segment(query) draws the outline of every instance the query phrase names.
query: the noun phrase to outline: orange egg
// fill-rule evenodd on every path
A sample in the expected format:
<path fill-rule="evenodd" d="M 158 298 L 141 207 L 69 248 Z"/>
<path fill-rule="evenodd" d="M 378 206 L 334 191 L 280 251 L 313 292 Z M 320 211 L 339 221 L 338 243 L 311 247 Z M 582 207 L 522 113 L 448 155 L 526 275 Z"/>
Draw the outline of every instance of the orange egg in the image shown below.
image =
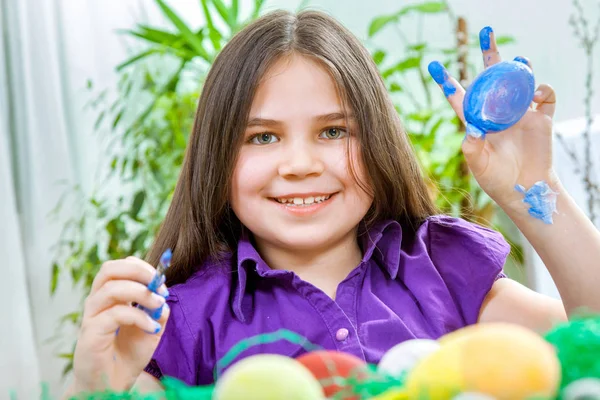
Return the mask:
<path fill-rule="evenodd" d="M 365 370 L 367 365 L 364 361 L 355 356 L 345 353 L 333 351 L 321 350 L 307 353 L 297 358 L 297 361 L 306 367 L 317 379 L 323 387 L 325 394 L 328 398 L 345 389 L 349 390 L 345 385 L 345 379 L 349 377 L 359 377 L 366 375 L 360 372 Z M 348 398 L 348 400 L 359 399 L 357 398 Z"/>

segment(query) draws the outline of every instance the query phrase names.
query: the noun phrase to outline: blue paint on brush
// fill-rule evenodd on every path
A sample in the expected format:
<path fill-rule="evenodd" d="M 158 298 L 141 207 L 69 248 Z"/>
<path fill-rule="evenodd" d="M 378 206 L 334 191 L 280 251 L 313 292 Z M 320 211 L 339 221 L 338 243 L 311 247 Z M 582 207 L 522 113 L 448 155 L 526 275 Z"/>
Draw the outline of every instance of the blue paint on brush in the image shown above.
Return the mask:
<path fill-rule="evenodd" d="M 172 253 L 171 249 L 167 249 L 161 256 L 159 263 L 156 270 L 156 273 L 151 281 L 148 286 L 148 289 L 156 293 L 158 289 L 165 281 L 164 273 L 170 266 L 172 258 Z"/>
<path fill-rule="evenodd" d="M 492 27 L 486 26 L 480 31 L 479 35 L 480 43 L 480 47 L 482 51 L 487 51 L 490 49 L 491 45 L 491 40 L 490 36 L 493 31 Z"/>
<path fill-rule="evenodd" d="M 437 84 L 441 85 L 445 96 L 448 97 L 456 93 L 456 88 L 449 79 L 449 75 L 446 69 L 441 63 L 437 61 L 432 61 L 428 66 L 428 70 L 430 74 Z"/>
<path fill-rule="evenodd" d="M 523 202 L 527 203 L 530 207 L 528 213 L 535 218 L 542 220 L 545 224 L 553 224 L 552 216 L 556 211 L 556 200 L 558 193 L 554 192 L 545 181 L 538 181 L 531 188 L 527 190 L 521 185 L 516 185 L 515 189 L 524 195 Z"/>
<path fill-rule="evenodd" d="M 496 64 L 488 68 L 478 75 L 466 91 L 463 103 L 464 113 L 467 126 L 467 134 L 476 137 L 481 137 L 488 133 L 500 132 L 509 128 L 518 122 L 527 111 L 534 97 L 535 81 L 532 70 L 524 62 L 514 61 L 504 61 Z"/>

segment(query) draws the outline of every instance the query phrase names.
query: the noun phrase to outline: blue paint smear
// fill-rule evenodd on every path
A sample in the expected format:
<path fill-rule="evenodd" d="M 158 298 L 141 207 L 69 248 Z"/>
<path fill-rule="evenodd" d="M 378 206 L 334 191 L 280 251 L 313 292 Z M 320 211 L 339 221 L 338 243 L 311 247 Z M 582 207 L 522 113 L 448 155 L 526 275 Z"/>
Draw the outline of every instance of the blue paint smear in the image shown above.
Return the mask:
<path fill-rule="evenodd" d="M 526 64 L 516 61 L 504 61 L 489 67 L 477 76 L 466 92 L 463 102 L 464 113 L 468 131 L 478 137 L 484 134 L 498 132 L 508 129 L 519 121 L 527 111 L 534 97 L 535 83 L 533 72 Z"/>
<path fill-rule="evenodd" d="M 456 93 L 456 88 L 449 79 L 449 75 L 446 69 L 441 63 L 437 61 L 432 61 L 428 66 L 428 70 L 435 82 L 442 86 L 443 91 L 445 96 L 448 97 Z"/>
<path fill-rule="evenodd" d="M 552 214 L 556 212 L 556 201 L 557 193 L 553 191 L 545 181 L 538 181 L 531 188 L 527 190 L 521 185 L 516 185 L 515 189 L 524 195 L 523 203 L 524 202 L 530 205 L 528 212 L 533 217 L 541 220 L 547 224 L 553 224 Z"/>
<path fill-rule="evenodd" d="M 491 48 L 491 43 L 490 34 L 493 33 L 493 29 L 491 27 L 487 26 L 480 31 L 479 35 L 480 43 L 480 47 L 482 51 L 487 51 Z"/>

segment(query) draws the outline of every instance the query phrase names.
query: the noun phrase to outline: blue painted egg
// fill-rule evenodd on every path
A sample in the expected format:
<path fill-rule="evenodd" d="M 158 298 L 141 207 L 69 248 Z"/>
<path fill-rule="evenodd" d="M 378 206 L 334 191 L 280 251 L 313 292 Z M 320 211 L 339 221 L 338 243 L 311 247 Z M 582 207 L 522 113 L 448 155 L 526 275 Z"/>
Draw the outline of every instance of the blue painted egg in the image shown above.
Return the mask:
<path fill-rule="evenodd" d="M 527 111 L 534 97 L 535 81 L 532 70 L 524 62 L 514 61 L 504 61 L 491 66 L 477 76 L 466 92 L 463 102 L 464 113 L 467 124 L 467 133 L 478 137 L 489 133 L 493 133 L 505 130 L 517 123 Z"/>

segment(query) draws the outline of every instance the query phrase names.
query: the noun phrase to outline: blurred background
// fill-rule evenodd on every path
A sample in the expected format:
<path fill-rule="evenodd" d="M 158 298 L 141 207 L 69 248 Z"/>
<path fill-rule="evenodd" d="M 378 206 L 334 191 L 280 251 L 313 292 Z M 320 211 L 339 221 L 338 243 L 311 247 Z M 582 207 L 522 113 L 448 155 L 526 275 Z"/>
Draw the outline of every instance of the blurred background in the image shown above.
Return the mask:
<path fill-rule="evenodd" d="M 372 53 L 411 138 L 436 202 L 445 212 L 500 229 L 512 246 L 507 274 L 538 291 L 558 298 L 555 286 L 534 252 L 525 244 L 512 225 L 470 178 L 460 154 L 462 128 L 425 69 L 431 60 L 441 60 L 466 86 L 482 68 L 477 34 L 486 24 L 494 27 L 504 59 L 525 56 L 531 60 L 537 81 L 552 84 L 558 96 L 555 130 L 555 166 L 565 186 L 597 225 L 600 218 L 600 51 L 598 47 L 600 4 L 599 0 L 450 0 L 446 1 L 396 0 L 343 1 L 227 0 L 0 0 L 0 251 L 4 298 L 0 313 L 0 399 L 8 398 L 11 390 L 22 399 L 39 398 L 42 381 L 51 393 L 58 395 L 68 378 L 82 301 L 101 262 L 130 255 L 143 256 L 167 208 L 178 173 L 202 83 L 214 57 L 236 31 L 255 18 L 279 7 L 294 11 L 306 7 L 329 12 L 356 34 Z"/>

